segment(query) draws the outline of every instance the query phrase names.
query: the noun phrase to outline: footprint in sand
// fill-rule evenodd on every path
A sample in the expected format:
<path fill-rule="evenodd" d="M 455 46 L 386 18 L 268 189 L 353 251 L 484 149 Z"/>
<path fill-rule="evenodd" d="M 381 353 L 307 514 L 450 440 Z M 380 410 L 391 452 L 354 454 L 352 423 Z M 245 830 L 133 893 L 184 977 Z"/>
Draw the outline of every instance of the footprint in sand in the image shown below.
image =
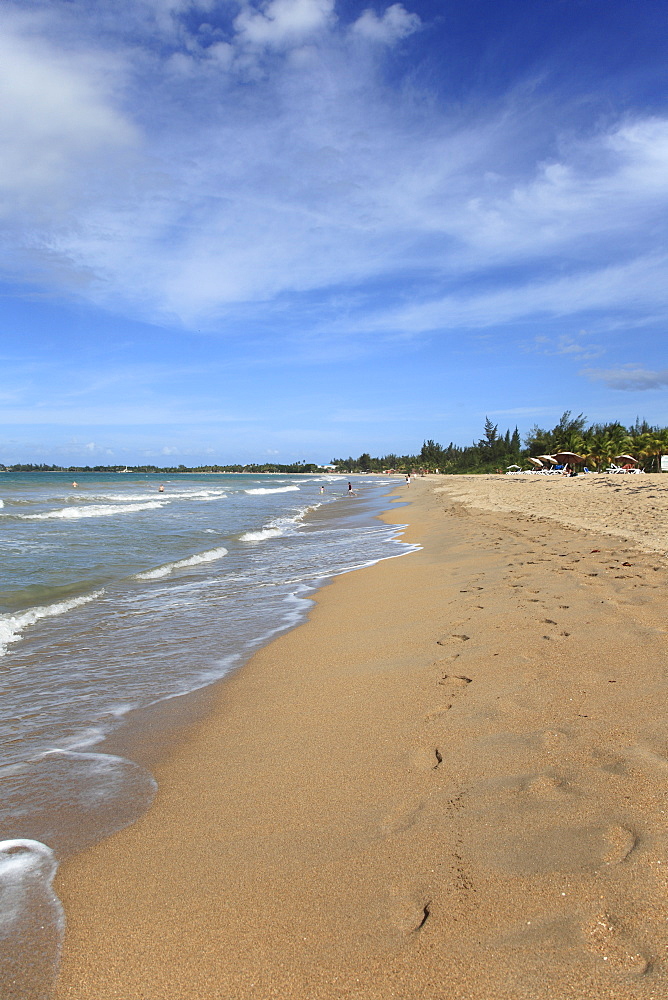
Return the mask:
<path fill-rule="evenodd" d="M 444 674 L 438 682 L 439 685 L 447 685 L 453 688 L 453 693 L 456 693 L 466 688 L 466 686 L 472 682 L 472 679 L 463 675 L 452 675 Z"/>
<path fill-rule="evenodd" d="M 425 717 L 425 721 L 432 722 L 441 717 L 451 709 L 457 696 L 461 694 L 473 680 L 463 675 L 452 675 L 444 673 L 437 684 L 446 688 L 445 694 L 448 699 L 447 701 L 431 711 Z"/>
<path fill-rule="evenodd" d="M 443 755 L 440 749 L 432 746 L 419 747 L 412 750 L 409 756 L 409 767 L 425 772 L 439 769 L 443 761 Z"/>
<path fill-rule="evenodd" d="M 613 825 L 604 831 L 604 841 L 606 848 L 603 858 L 604 862 L 609 865 L 618 864 L 626 861 L 638 845 L 638 837 L 633 831 L 622 825 Z"/>
<path fill-rule="evenodd" d="M 424 809 L 424 802 L 420 802 L 417 806 L 412 806 L 406 809 L 403 805 L 397 807 L 385 816 L 381 824 L 381 831 L 384 836 L 388 836 L 405 832 L 417 824 Z"/>
<path fill-rule="evenodd" d="M 531 778 L 518 788 L 518 792 L 538 801 L 557 802 L 562 801 L 574 792 L 570 782 L 565 777 L 544 773 Z"/>
<path fill-rule="evenodd" d="M 440 706 L 425 715 L 425 721 L 432 722 L 440 718 L 448 712 L 452 707 L 452 702 Z"/>
<path fill-rule="evenodd" d="M 495 867 L 512 875 L 529 876 L 599 870 L 602 864 L 621 864 L 635 848 L 635 838 L 632 832 L 616 826 L 605 828 L 593 826 L 578 827 L 567 825 L 546 826 L 539 833 L 528 835 L 524 832 L 520 835 L 508 833 L 500 837 L 490 851 L 490 859 Z"/>
<path fill-rule="evenodd" d="M 612 972 L 623 973 L 634 976 L 641 976 L 649 970 L 650 964 L 648 959 L 635 947 L 619 921 L 602 909 L 580 925 L 585 950 L 607 964 Z"/>
<path fill-rule="evenodd" d="M 418 934 L 428 922 L 431 912 L 431 900 L 420 890 L 413 890 L 403 887 L 391 887 L 389 891 L 390 899 L 390 910 L 395 927 L 404 935 Z"/>

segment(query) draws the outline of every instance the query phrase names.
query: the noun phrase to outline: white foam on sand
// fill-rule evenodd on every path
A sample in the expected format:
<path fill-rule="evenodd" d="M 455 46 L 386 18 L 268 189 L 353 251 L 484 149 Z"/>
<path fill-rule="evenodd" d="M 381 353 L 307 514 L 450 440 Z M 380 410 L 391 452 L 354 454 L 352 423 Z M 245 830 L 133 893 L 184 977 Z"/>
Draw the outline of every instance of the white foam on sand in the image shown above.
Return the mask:
<path fill-rule="evenodd" d="M 228 550 L 223 547 L 218 547 L 165 565 L 152 570 L 146 571 L 135 575 L 135 579 L 142 580 L 151 580 L 164 578 L 176 570 L 193 566 L 203 563 L 213 562 L 223 557 L 228 554 Z"/>
<path fill-rule="evenodd" d="M 54 988 L 65 926 L 63 909 L 52 888 L 52 883 L 57 867 L 54 852 L 45 844 L 33 839 L 22 838 L 0 841 L 0 898 L 2 905 L 0 916 L 0 980 L 3 985 L 3 996 L 46 998 L 51 996 Z"/>

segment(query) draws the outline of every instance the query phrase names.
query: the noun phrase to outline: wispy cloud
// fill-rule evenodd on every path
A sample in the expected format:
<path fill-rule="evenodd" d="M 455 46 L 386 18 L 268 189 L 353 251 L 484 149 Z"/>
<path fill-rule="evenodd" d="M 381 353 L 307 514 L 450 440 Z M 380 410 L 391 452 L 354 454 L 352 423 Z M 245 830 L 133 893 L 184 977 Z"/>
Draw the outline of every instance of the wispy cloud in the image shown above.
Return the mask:
<path fill-rule="evenodd" d="M 663 388 L 668 386 L 668 369 L 658 370 L 649 370 L 639 365 L 628 364 L 616 368 L 606 369 L 584 369 L 582 373 L 592 380 L 602 382 L 610 388 L 619 390 L 636 392 Z"/>
<path fill-rule="evenodd" d="M 587 337 L 587 332 L 583 330 L 576 335 L 563 334 L 552 337 L 541 335 L 536 336 L 528 349 L 550 356 L 568 356 L 579 361 L 589 360 L 599 357 L 604 353 L 605 349 L 602 345 L 590 342 L 586 342 L 583 338 Z"/>
<path fill-rule="evenodd" d="M 668 312 L 668 298 L 665 280 L 668 269 L 668 257 L 637 257 L 628 262 L 593 269 L 585 268 L 568 276 L 548 278 L 537 272 L 530 281 L 525 274 L 515 283 L 505 281 L 502 287 L 472 287 L 443 297 L 375 313 L 368 320 L 368 329 L 398 330 L 415 333 L 464 327 L 478 328 L 500 326 L 530 317 L 565 317 L 593 310 L 640 310 L 663 318 Z"/>
<path fill-rule="evenodd" d="M 319 295 L 319 326 L 332 332 L 415 333 L 458 327 L 482 327 L 540 315 L 565 316 L 609 308 L 664 315 L 666 307 L 666 258 L 654 251 L 668 200 L 668 119 L 633 115 L 574 135 L 556 94 L 548 111 L 520 87 L 477 107 L 443 106 L 401 61 L 401 46 L 429 28 L 403 3 L 364 11 L 347 22 L 333 0 L 171 0 L 34 1 L 29 7 L 7 0 L 0 14 L 0 93 L 17 95 L 0 103 L 0 128 L 12 141 L 0 175 L 4 222 L 4 271 L 19 281 L 39 282 L 132 316 L 221 330 L 239 306 L 252 318 L 306 295 Z M 355 305 L 342 316 L 337 303 L 343 287 L 356 294 Z M 395 81 L 390 85 L 382 54 L 393 47 Z"/>

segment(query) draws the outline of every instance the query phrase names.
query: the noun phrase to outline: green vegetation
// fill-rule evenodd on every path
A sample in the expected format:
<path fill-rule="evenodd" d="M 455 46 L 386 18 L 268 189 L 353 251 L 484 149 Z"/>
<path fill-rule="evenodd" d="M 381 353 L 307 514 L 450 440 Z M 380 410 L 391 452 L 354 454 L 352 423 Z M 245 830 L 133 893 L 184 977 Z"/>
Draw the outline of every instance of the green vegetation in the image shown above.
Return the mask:
<path fill-rule="evenodd" d="M 150 465 L 127 466 L 123 465 L 107 466 L 64 466 L 41 464 L 28 464 L 0 465 L 0 470 L 12 472 L 56 472 L 79 473 L 91 472 L 118 473 L 124 472 L 169 474 L 182 473 L 280 473 L 284 474 L 307 473 L 315 473 L 322 470 L 317 464 L 302 461 L 287 465 L 272 463 L 242 465 L 238 464 L 225 466 L 219 465 L 205 465 L 191 468 L 184 465 L 169 467 L 161 467 Z"/>
<path fill-rule="evenodd" d="M 518 428 L 500 433 L 490 419 L 486 418 L 483 436 L 471 445 L 462 447 L 452 444 L 444 447 L 432 440 L 425 441 L 419 454 L 401 456 L 389 454 L 377 459 L 364 452 L 359 458 L 335 459 L 331 462 L 341 472 L 380 472 L 392 470 L 403 473 L 413 470 L 451 474 L 472 474 L 496 472 L 513 464 L 526 465 L 528 457 L 568 450 L 587 458 L 590 467 L 598 470 L 606 468 L 615 457 L 625 453 L 634 456 L 647 471 L 660 471 L 660 455 L 668 452 L 668 428 L 654 427 L 639 419 L 628 429 L 618 422 L 588 425 L 582 413 L 575 417 L 567 410 L 553 429 L 547 430 L 534 426 L 527 435 L 522 449 Z"/>
<path fill-rule="evenodd" d="M 574 417 L 566 410 L 556 426 L 549 430 L 534 426 L 525 437 L 523 448 L 517 428 L 500 433 L 496 424 L 486 417 L 482 438 L 468 446 L 450 445 L 444 447 L 432 440 L 425 440 L 419 454 L 400 456 L 392 453 L 375 459 L 365 452 L 357 458 L 333 459 L 331 463 L 339 473 L 379 473 L 391 471 L 404 474 L 413 471 L 438 472 L 448 474 L 473 474 L 503 471 L 512 464 L 525 465 L 528 457 L 568 450 L 586 458 L 590 467 L 599 470 L 607 467 L 618 455 L 629 454 L 635 457 L 647 471 L 660 471 L 660 455 L 668 453 L 668 429 L 650 425 L 639 419 L 628 429 L 618 422 L 588 425 L 582 413 Z M 95 472 L 124 472 L 171 474 L 192 472 L 199 473 L 280 473 L 284 474 L 315 473 L 322 470 L 321 466 L 303 461 L 286 465 L 274 463 L 249 464 L 160 467 L 151 465 L 123 466 L 69 466 L 22 464 L 0 466 L 4 471 L 31 472 L 54 471 L 72 473 Z"/>

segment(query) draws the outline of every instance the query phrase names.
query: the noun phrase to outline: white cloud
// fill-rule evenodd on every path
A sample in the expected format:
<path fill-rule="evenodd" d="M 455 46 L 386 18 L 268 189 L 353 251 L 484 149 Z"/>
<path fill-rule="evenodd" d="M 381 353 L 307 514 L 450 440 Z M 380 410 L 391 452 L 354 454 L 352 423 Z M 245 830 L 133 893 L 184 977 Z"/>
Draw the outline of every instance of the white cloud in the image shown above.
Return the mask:
<path fill-rule="evenodd" d="M 380 18 L 373 10 L 367 9 L 352 26 L 352 31 L 356 34 L 365 38 L 385 44 L 391 44 L 417 31 L 421 25 L 421 19 L 417 14 L 408 12 L 401 3 L 395 3 L 386 9 Z"/>
<path fill-rule="evenodd" d="M 87 181 L 98 169 L 106 173 L 109 158 L 128 151 L 137 141 L 137 133 L 131 122 L 114 106 L 113 85 L 124 74 L 121 62 L 104 54 L 66 52 L 53 45 L 37 31 L 49 25 L 13 16 L 6 11 L 0 16 L 0 211 L 7 215 L 28 211 L 49 224 L 59 217 L 61 211 L 82 195 L 79 186 L 83 175 Z"/>
<path fill-rule="evenodd" d="M 125 0 L 36 4 L 29 17 L 15 0 L 5 0 L 0 48 L 0 128 L 8 147 L 0 168 L 0 192 L 5 198 L 4 253 L 0 259 L 5 274 L 87 298 L 134 317 L 216 328 L 233 310 L 278 317 L 291 301 L 319 297 L 313 313 L 329 331 L 412 334 L 456 326 L 482 327 L 538 315 L 567 316 L 584 310 L 621 309 L 666 313 L 667 261 L 656 252 L 668 203 L 668 119 L 637 116 L 568 140 L 568 109 L 551 116 L 516 93 L 481 108 L 446 108 L 415 83 L 388 85 L 377 42 L 391 44 L 421 27 L 420 19 L 400 3 L 364 13 L 348 26 L 334 0 L 243 0 L 241 6 L 219 0 Z M 410 278 L 410 296 L 400 303 L 398 274 Z M 577 343 L 562 342 L 560 352 L 584 356 Z M 366 293 L 376 281 L 387 291 Z"/>
<path fill-rule="evenodd" d="M 610 388 L 626 391 L 644 391 L 663 388 L 668 386 L 668 369 L 658 370 L 649 370 L 639 365 L 630 364 L 608 369 L 585 369 L 581 372 L 592 380 L 602 382 Z"/>
<path fill-rule="evenodd" d="M 377 313 L 367 321 L 366 329 L 396 330 L 410 334 L 461 327 L 480 328 L 502 325 L 530 317 L 563 317 L 592 310 L 639 309 L 665 317 L 668 313 L 666 278 L 668 270 L 668 257 L 653 256 L 634 260 L 629 263 L 594 269 L 552 279 L 542 278 L 490 290 L 483 287 L 406 307 Z"/>
<path fill-rule="evenodd" d="M 334 8 L 334 0 L 269 0 L 258 9 L 249 3 L 245 3 L 234 23 L 240 41 L 247 44 L 279 48 L 285 45 L 303 41 L 332 25 L 335 19 Z"/>

